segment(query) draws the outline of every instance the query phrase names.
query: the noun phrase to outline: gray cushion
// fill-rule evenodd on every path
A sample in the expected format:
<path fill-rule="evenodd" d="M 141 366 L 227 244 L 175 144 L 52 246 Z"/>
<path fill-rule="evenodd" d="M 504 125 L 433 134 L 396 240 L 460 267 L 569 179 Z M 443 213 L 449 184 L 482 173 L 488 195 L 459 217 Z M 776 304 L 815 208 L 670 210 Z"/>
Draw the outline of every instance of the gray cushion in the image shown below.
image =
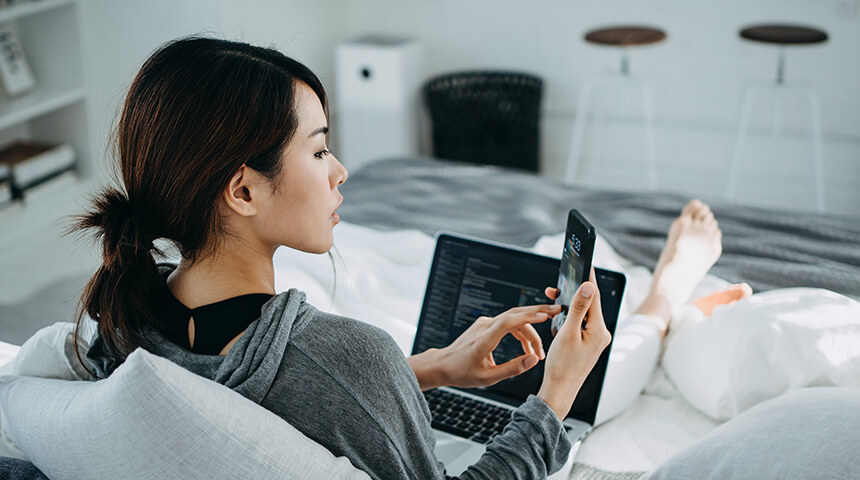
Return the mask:
<path fill-rule="evenodd" d="M 193 374 L 171 362 L 138 349 L 106 380 L 93 382 L 10 376 L 0 377 L 0 414 L 4 431 L 39 469 L 52 479 L 135 479 L 170 478 L 193 479 L 232 478 L 285 478 L 368 479 L 367 475 L 353 467 L 347 458 L 336 458 L 323 447 L 307 438 L 284 420 L 224 386 Z"/>
<path fill-rule="evenodd" d="M 817 478 L 836 479 L 860 479 L 860 389 L 833 387 L 815 387 L 794 390 L 774 399 L 761 403 L 722 425 L 690 446 L 678 452 L 645 478 L 650 480 L 665 479 L 780 479 L 784 480 Z"/>

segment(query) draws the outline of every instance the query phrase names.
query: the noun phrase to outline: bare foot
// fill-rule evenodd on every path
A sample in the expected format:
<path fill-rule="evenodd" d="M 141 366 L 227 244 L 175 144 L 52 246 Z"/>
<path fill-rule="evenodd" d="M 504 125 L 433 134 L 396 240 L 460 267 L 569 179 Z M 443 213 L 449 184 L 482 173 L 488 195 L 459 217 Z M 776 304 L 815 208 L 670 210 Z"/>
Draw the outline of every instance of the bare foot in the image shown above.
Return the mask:
<path fill-rule="evenodd" d="M 722 233 L 709 207 L 698 200 L 692 200 L 685 206 L 680 215 L 671 225 L 666 244 L 660 256 L 653 275 L 651 291 L 666 296 L 671 302 L 674 310 L 687 302 L 694 288 L 704 277 L 720 256 L 722 250 L 721 241 Z"/>
<path fill-rule="evenodd" d="M 721 240 L 722 234 L 710 208 L 699 200 L 692 200 L 685 206 L 680 215 L 671 225 L 666 244 L 660 256 L 654 271 L 650 292 L 636 313 L 649 315 L 660 320 L 659 330 L 664 334 L 673 313 L 688 301 L 693 290 L 718 259 L 722 251 Z"/>
<path fill-rule="evenodd" d="M 747 283 L 735 284 L 730 286 L 725 290 L 714 293 L 701 298 L 692 303 L 696 307 L 703 312 L 704 316 L 710 316 L 716 306 L 723 305 L 727 305 L 752 295 L 752 289 Z"/>

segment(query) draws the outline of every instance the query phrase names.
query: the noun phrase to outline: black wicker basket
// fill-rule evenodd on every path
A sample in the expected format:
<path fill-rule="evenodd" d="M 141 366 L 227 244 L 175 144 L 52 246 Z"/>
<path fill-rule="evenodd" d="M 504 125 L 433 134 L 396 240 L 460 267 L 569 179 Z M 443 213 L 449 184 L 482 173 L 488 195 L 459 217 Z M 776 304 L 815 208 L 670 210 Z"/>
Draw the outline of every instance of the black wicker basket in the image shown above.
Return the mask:
<path fill-rule="evenodd" d="M 533 171 L 538 171 L 539 141 L 539 115 L 543 81 L 534 75 L 515 72 L 461 72 L 435 77 L 424 85 L 424 95 L 432 125 L 433 156 L 440 158 L 485 164 L 499 165 Z"/>

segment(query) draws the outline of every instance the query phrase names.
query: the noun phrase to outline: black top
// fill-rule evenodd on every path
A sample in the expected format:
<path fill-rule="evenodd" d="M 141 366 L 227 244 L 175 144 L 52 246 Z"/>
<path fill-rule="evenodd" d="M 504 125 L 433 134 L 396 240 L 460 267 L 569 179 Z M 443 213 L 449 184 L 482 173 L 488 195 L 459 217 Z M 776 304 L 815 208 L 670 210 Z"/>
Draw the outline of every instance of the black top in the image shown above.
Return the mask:
<path fill-rule="evenodd" d="M 171 341 L 192 352 L 207 355 L 218 355 L 225 345 L 260 317 L 262 307 L 274 295 L 262 293 L 245 294 L 191 309 L 183 305 L 173 294 L 164 282 L 161 318 L 163 319 L 165 331 L 161 332 Z M 189 317 L 194 317 L 194 344 L 192 348 L 188 336 Z"/>
<path fill-rule="evenodd" d="M 739 34 L 743 38 L 754 41 L 778 44 L 811 44 L 824 42 L 828 40 L 828 35 L 825 31 L 812 27 L 796 25 L 769 24 L 767 25 L 757 25 L 748 27 L 741 30 Z"/>

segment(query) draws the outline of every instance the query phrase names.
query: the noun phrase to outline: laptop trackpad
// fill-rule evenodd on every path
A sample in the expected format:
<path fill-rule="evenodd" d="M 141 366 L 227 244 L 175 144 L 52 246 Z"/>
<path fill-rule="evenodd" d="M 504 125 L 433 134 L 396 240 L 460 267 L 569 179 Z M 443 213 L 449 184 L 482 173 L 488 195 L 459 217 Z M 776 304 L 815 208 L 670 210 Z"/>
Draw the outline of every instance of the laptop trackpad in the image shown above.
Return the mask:
<path fill-rule="evenodd" d="M 447 475 L 452 476 L 460 475 L 464 471 L 470 466 L 477 462 L 479 458 L 483 455 L 485 449 L 484 445 L 469 441 L 442 431 L 435 431 L 436 441 L 435 453 L 437 458 L 445 465 Z"/>

